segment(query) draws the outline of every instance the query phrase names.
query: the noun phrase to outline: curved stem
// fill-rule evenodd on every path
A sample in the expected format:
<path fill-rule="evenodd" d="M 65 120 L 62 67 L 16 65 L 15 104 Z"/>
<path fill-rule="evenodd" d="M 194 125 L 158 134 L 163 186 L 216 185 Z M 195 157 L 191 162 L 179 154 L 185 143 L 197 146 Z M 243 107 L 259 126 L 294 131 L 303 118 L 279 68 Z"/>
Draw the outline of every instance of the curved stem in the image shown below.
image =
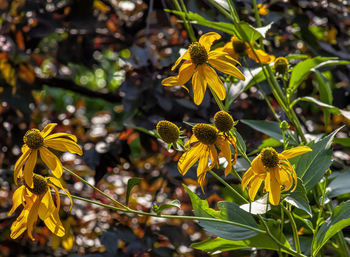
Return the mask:
<path fill-rule="evenodd" d="M 248 203 L 250 202 L 246 199 L 231 186 L 224 180 L 221 177 L 211 170 L 207 171 L 212 175 L 224 185 L 228 189 L 236 196 L 244 202 L 247 203 Z"/>
<path fill-rule="evenodd" d="M 298 233 L 297 227 L 293 216 L 289 210 L 289 209 L 282 205 L 281 203 L 281 206 L 284 211 L 287 215 L 290 221 L 293 233 L 294 242 L 295 242 L 296 251 L 299 253 L 301 253 L 300 243 Z"/>
<path fill-rule="evenodd" d="M 94 190 L 98 192 L 102 195 L 110 200 L 114 203 L 126 209 L 130 209 L 128 207 L 116 200 L 112 198 L 108 195 L 106 194 L 102 191 L 88 182 L 72 171 L 65 167 L 62 168 L 73 176 L 80 180 L 80 181 L 94 189 Z"/>
<path fill-rule="evenodd" d="M 184 15 L 180 15 L 184 22 L 185 27 L 187 31 L 192 42 L 196 42 L 197 40 L 196 36 L 195 35 L 192 27 L 188 20 L 187 13 L 186 9 L 182 9 L 180 5 L 177 0 L 173 0 L 175 7 L 179 12 L 184 12 Z"/>
<path fill-rule="evenodd" d="M 173 219 L 192 220 L 197 220 L 217 222 L 237 226 L 254 231 L 259 233 L 266 234 L 266 231 L 247 225 L 238 223 L 233 221 L 219 219 L 208 217 L 189 216 L 173 215 L 161 215 L 163 214 L 158 215 L 155 213 L 151 213 L 135 210 L 129 208 L 125 209 L 120 208 L 110 205 L 87 199 L 73 195 L 71 195 L 73 199 L 75 199 L 87 202 L 93 204 L 101 206 L 109 209 L 126 213 L 132 213 L 134 214 L 147 216 L 161 218 Z M 61 193 L 59 194 L 63 195 L 65 194 Z"/>
<path fill-rule="evenodd" d="M 218 97 L 212 88 L 209 86 L 209 88 L 217 104 L 220 109 L 220 110 L 224 110 L 225 112 L 225 108 L 223 104 L 222 103 L 222 102 Z"/>

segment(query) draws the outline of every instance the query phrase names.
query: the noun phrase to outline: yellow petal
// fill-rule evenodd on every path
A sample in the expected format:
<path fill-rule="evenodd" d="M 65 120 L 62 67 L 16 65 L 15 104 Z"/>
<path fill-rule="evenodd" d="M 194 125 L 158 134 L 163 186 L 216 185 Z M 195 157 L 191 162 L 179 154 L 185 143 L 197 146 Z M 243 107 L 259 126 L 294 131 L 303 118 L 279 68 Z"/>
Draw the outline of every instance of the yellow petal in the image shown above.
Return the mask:
<path fill-rule="evenodd" d="M 212 51 L 208 54 L 208 60 L 219 59 L 222 61 L 230 63 L 234 65 L 241 65 L 239 61 L 238 62 L 238 58 L 234 58 L 229 54 L 222 48 L 219 48 Z"/>
<path fill-rule="evenodd" d="M 51 177 L 50 176 L 49 181 L 52 183 L 57 187 L 63 190 L 70 200 L 70 207 L 69 211 L 71 211 L 73 203 L 73 201 L 71 195 L 68 190 L 65 189 L 59 180 L 53 177 Z"/>
<path fill-rule="evenodd" d="M 24 173 L 24 180 L 28 187 L 33 188 L 33 171 L 37 161 L 38 150 L 34 148 L 28 158 L 24 168 L 23 175 Z"/>
<path fill-rule="evenodd" d="M 172 66 L 171 70 L 174 70 L 183 59 L 188 60 L 190 59 L 190 54 L 188 50 L 186 50 L 186 51 L 182 56 L 178 58 L 174 65 Z"/>
<path fill-rule="evenodd" d="M 44 220 L 45 225 L 48 227 L 51 232 L 60 237 L 63 237 L 65 234 L 65 230 L 60 220 L 57 209 L 55 209 L 55 210 L 48 218 Z"/>
<path fill-rule="evenodd" d="M 44 145 L 45 145 L 53 149 L 64 152 L 68 152 L 75 153 L 81 155 L 83 154 L 82 150 L 77 143 L 69 139 L 61 138 L 56 138 L 52 139 L 44 140 Z"/>
<path fill-rule="evenodd" d="M 25 150 L 18 160 L 16 161 L 14 169 L 14 176 L 15 184 L 18 185 L 17 183 L 17 179 L 19 176 L 21 170 L 25 162 L 32 151 L 31 150 L 28 146 L 27 148 L 23 149 Z"/>
<path fill-rule="evenodd" d="M 252 162 L 251 166 L 252 166 L 254 172 L 258 175 L 262 176 L 266 176 L 266 168 L 263 164 L 261 159 L 261 155 L 259 154 Z"/>
<path fill-rule="evenodd" d="M 11 209 L 8 214 L 8 216 L 12 215 L 15 210 L 16 210 L 18 206 L 22 204 L 23 201 L 22 200 L 23 190 L 24 192 L 25 187 L 26 186 L 22 185 L 15 191 L 12 197 L 13 205 Z"/>
<path fill-rule="evenodd" d="M 207 85 L 207 81 L 205 79 L 204 73 L 204 69 L 203 67 L 207 66 L 206 64 L 202 64 L 197 66 L 197 70 L 195 71 L 192 79 L 192 83 L 194 98 L 194 102 L 196 105 L 200 105 L 202 101 L 203 100 Z"/>
<path fill-rule="evenodd" d="M 231 160 L 232 159 L 231 154 L 231 149 L 229 143 L 223 138 L 219 137 L 217 141 L 218 144 L 221 151 L 220 155 L 221 155 L 225 158 L 228 163 L 226 168 L 225 169 L 225 175 L 226 177 L 230 173 L 232 169 L 232 165 Z"/>
<path fill-rule="evenodd" d="M 166 78 L 161 81 L 161 84 L 164 86 L 176 86 L 180 85 L 178 78 L 178 76 L 172 76 L 167 78 Z"/>
<path fill-rule="evenodd" d="M 10 237 L 13 239 L 15 239 L 19 237 L 27 228 L 27 223 L 29 211 L 28 209 L 23 209 L 21 213 L 17 219 L 15 220 L 11 226 L 11 232 Z"/>
<path fill-rule="evenodd" d="M 48 123 L 50 124 L 46 125 L 44 129 L 40 132 L 42 136 L 43 137 L 45 138 L 50 132 L 51 134 L 51 132 L 57 124 L 58 123 Z"/>
<path fill-rule="evenodd" d="M 257 176 L 256 176 L 251 180 L 248 191 L 250 199 L 253 201 L 254 201 L 256 195 L 260 187 L 263 180 L 264 179 L 262 179 Z"/>
<path fill-rule="evenodd" d="M 281 155 L 285 158 L 280 158 L 283 159 L 290 159 L 297 156 L 301 155 L 308 152 L 312 151 L 312 149 L 310 147 L 306 146 L 299 146 L 301 147 L 297 147 L 287 150 L 283 151 L 280 155 Z"/>
<path fill-rule="evenodd" d="M 60 137 L 67 137 L 75 142 L 77 142 L 77 140 L 76 136 L 71 134 L 65 133 L 56 133 L 49 135 L 45 137 L 46 140 Z"/>
<path fill-rule="evenodd" d="M 183 85 L 189 81 L 193 74 L 195 70 L 195 65 L 190 61 L 185 61 L 181 66 L 179 70 L 178 79 L 180 85 Z"/>
<path fill-rule="evenodd" d="M 60 207 L 60 195 L 57 188 L 52 184 L 50 183 L 48 183 L 48 186 L 52 188 L 53 190 L 54 188 L 56 199 L 56 209 L 59 209 Z"/>
<path fill-rule="evenodd" d="M 226 91 L 223 83 L 218 77 L 214 69 L 213 69 L 208 65 L 203 65 L 203 70 L 201 73 L 202 76 L 205 76 L 205 79 L 209 85 L 214 91 L 220 100 L 224 100 L 226 95 Z"/>
<path fill-rule="evenodd" d="M 217 166 L 218 169 L 219 167 L 219 163 L 217 151 L 215 147 L 215 145 L 210 145 L 209 148 L 210 157 L 211 163 L 209 167 L 209 170 L 216 166 Z"/>
<path fill-rule="evenodd" d="M 268 189 L 265 190 L 269 192 L 269 202 L 273 205 L 278 205 L 280 201 L 281 188 L 275 177 L 269 171 L 265 181 L 265 185 L 267 188 L 266 183 L 267 181 L 268 183 Z"/>
<path fill-rule="evenodd" d="M 258 63 L 259 63 L 259 61 L 263 64 L 267 64 L 273 62 L 275 58 L 275 56 L 267 54 L 267 53 L 263 51 L 258 49 L 254 49 L 255 52 L 259 59 L 259 60 L 257 59 L 254 53 L 250 47 L 246 50 L 248 56 L 252 59 Z"/>
<path fill-rule="evenodd" d="M 33 231 L 37 221 L 38 215 L 39 206 L 41 201 L 42 196 L 38 197 L 37 198 L 34 202 L 33 206 L 30 209 L 28 216 L 28 231 L 28 235 L 33 241 L 34 239 L 34 238 L 32 234 Z"/>
<path fill-rule="evenodd" d="M 198 140 L 194 134 L 193 134 L 189 140 L 185 143 L 184 147 L 186 151 L 192 147 L 193 145 L 194 144 L 198 142 Z"/>
<path fill-rule="evenodd" d="M 197 169 L 197 177 L 199 177 L 203 175 L 205 176 L 205 174 L 208 170 L 209 154 L 209 147 L 205 145 L 202 149 L 198 154 L 199 154 L 199 161 Z"/>
<path fill-rule="evenodd" d="M 252 168 L 250 168 L 243 174 L 241 184 L 242 185 L 242 189 L 245 190 L 245 189 L 251 180 L 256 176 L 255 173 L 254 173 Z"/>
<path fill-rule="evenodd" d="M 244 81 L 245 79 L 244 75 L 242 73 L 236 66 L 231 63 L 223 61 L 222 59 L 217 58 L 215 59 L 209 59 L 208 61 L 213 67 L 222 72 L 233 76 L 239 79 Z"/>
<path fill-rule="evenodd" d="M 42 147 L 39 149 L 41 158 L 54 175 L 54 176 L 58 178 L 62 176 L 62 165 L 58 158 L 54 154 L 44 147 Z"/>
<path fill-rule="evenodd" d="M 293 183 L 293 179 L 291 175 L 285 170 L 283 168 L 275 167 L 276 168 L 271 168 L 270 167 L 269 172 L 271 172 L 273 177 L 274 175 L 277 181 L 280 185 L 285 187 L 284 190 L 285 191 L 289 190 L 292 187 Z"/>
<path fill-rule="evenodd" d="M 39 209 L 38 211 L 40 219 L 44 220 L 50 216 L 56 208 L 52 198 L 50 190 L 48 190 L 44 195 L 41 201 L 40 202 Z"/>
<path fill-rule="evenodd" d="M 215 32 L 210 32 L 205 34 L 200 37 L 199 42 L 202 46 L 204 46 L 207 52 L 209 52 L 212 45 L 214 41 L 215 41 L 221 38 L 221 37 L 222 36 Z"/>
<path fill-rule="evenodd" d="M 189 150 L 184 153 L 179 160 L 177 165 L 179 172 L 183 175 L 185 175 L 190 167 L 191 167 L 196 163 L 200 156 L 200 154 L 204 146 L 203 144 L 199 143 L 195 145 Z"/>

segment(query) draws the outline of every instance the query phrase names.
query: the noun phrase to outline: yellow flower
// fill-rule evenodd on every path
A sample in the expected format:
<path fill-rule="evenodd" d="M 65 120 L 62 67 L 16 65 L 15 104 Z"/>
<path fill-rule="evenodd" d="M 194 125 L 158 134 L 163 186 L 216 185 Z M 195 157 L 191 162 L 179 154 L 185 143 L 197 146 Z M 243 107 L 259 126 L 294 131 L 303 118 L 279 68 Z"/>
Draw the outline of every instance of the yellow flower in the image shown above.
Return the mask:
<path fill-rule="evenodd" d="M 185 147 L 186 152 L 182 155 L 178 163 L 178 169 L 181 174 L 185 175 L 189 169 L 198 161 L 197 173 L 198 181 L 203 191 L 203 187 L 207 171 L 214 167 L 219 165 L 218 155 L 215 144 L 219 147 L 220 151 L 221 151 L 219 155 L 224 157 L 228 163 L 227 167 L 225 169 L 225 177 L 229 174 L 232 168 L 232 166 L 236 160 L 237 152 L 236 150 L 233 159 L 231 153 L 230 144 L 235 147 L 236 139 L 232 137 L 227 136 L 222 133 L 219 133 L 216 128 L 208 124 L 201 124 L 196 124 L 193 128 L 193 134 L 188 142 L 186 142 Z"/>
<path fill-rule="evenodd" d="M 22 154 L 15 164 L 14 173 L 14 179 L 17 186 L 17 179 L 23 175 L 25 182 L 29 187 L 33 188 L 33 170 L 37 161 L 38 151 L 42 160 L 57 178 L 61 177 L 62 173 L 62 165 L 59 159 L 47 148 L 51 148 L 60 151 L 66 151 L 82 155 L 82 150 L 77 144 L 77 138 L 73 135 L 65 133 L 56 133 L 49 135 L 50 133 L 57 124 L 55 123 L 50 123 L 41 131 L 34 129 L 27 131 L 24 137 L 24 144 L 21 150 Z"/>
<path fill-rule="evenodd" d="M 264 148 L 261 152 L 252 162 L 251 166 L 243 176 L 242 179 L 242 185 L 243 191 L 249 183 L 248 189 L 249 197 L 253 201 L 260 186 L 264 179 L 265 181 L 263 190 L 269 193 L 269 202 L 273 205 L 278 205 L 280 201 L 281 190 L 286 191 L 290 190 L 294 184 L 292 191 L 295 190 L 297 183 L 297 176 L 294 169 L 288 160 L 292 158 L 310 151 L 312 151 L 312 149 L 306 146 L 302 146 L 287 150 L 286 150 L 279 154 L 272 148 Z"/>
<path fill-rule="evenodd" d="M 262 15 L 266 15 L 270 12 L 269 11 L 266 5 L 265 4 L 261 4 L 261 3 L 257 5 L 258 11 L 259 14 Z"/>
<path fill-rule="evenodd" d="M 240 40 L 235 36 L 233 36 L 230 42 L 226 43 L 222 50 L 230 54 L 234 59 L 238 59 L 239 56 L 249 55 L 247 56 L 252 59 L 259 64 L 259 60 L 263 64 L 267 64 L 273 61 L 274 61 L 275 57 L 272 55 L 267 54 L 267 53 L 262 50 L 253 48 L 256 54 L 256 56 L 254 53 L 252 49 L 247 42 Z M 259 59 L 257 59 L 258 56 Z"/>
<path fill-rule="evenodd" d="M 24 208 L 18 218 L 12 223 L 10 238 L 15 239 L 18 237 L 27 229 L 28 236 L 33 240 L 34 240 L 32 233 L 36 224 L 38 217 L 44 222 L 51 232 L 61 237 L 65 235 L 65 230 L 59 218 L 60 199 L 57 187 L 61 188 L 70 199 L 71 203 L 70 209 L 72 206 L 72 199 L 70 193 L 66 190 L 63 187 L 59 180 L 53 177 L 47 177 L 45 178 L 39 175 L 35 174 L 33 176 L 33 188 L 30 188 L 23 179 L 24 185 L 20 186 L 13 194 L 13 206 L 8 215 L 12 215 L 19 205 L 23 205 Z M 51 195 L 50 187 L 55 190 L 56 198 L 56 206 Z"/>
<path fill-rule="evenodd" d="M 184 61 L 179 70 L 179 74 L 162 80 L 162 84 L 165 86 L 173 86 L 180 85 L 182 86 L 192 78 L 192 83 L 194 95 L 194 103 L 197 105 L 201 104 L 205 93 L 207 84 L 212 88 L 220 100 L 224 100 L 226 95 L 224 84 L 218 77 L 215 71 L 212 67 L 224 73 L 231 75 L 245 81 L 245 78 L 243 75 L 235 65 L 239 63 L 228 55 L 227 53 L 217 49 L 210 50 L 212 43 L 222 37 L 213 31 L 200 36 L 199 42 L 192 43 L 184 54 L 179 58 L 177 60 L 172 68 L 173 71 L 183 59 Z"/>

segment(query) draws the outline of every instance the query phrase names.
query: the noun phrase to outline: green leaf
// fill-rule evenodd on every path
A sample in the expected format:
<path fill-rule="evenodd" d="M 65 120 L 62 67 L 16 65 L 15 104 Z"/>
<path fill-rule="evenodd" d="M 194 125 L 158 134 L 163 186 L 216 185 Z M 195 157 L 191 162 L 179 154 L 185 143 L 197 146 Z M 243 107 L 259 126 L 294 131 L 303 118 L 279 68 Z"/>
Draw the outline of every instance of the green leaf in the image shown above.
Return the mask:
<path fill-rule="evenodd" d="M 159 206 L 157 205 L 153 205 L 152 210 L 158 214 L 156 215 L 160 215 L 163 210 L 175 207 L 177 208 L 181 208 L 181 204 L 179 200 L 174 200 L 168 203 L 159 205 Z"/>
<path fill-rule="evenodd" d="M 238 147 L 240 147 L 245 154 L 246 151 L 246 145 L 244 141 L 244 140 L 240 134 L 237 130 L 237 129 L 234 128 L 234 132 L 233 132 L 237 139 L 237 143 Z"/>
<path fill-rule="evenodd" d="M 303 210 L 311 216 L 312 216 L 312 214 L 308 199 L 306 194 L 306 190 L 301 179 L 299 177 L 298 179 L 297 186 L 294 192 L 291 192 L 289 196 L 287 196 L 284 200 L 296 207 L 302 210 Z"/>
<path fill-rule="evenodd" d="M 327 79 L 318 71 L 318 70 L 314 69 L 313 70 L 316 76 L 316 78 L 318 82 L 318 88 L 320 95 L 320 101 L 331 105 L 333 101 L 333 98 L 331 86 Z M 330 120 L 330 111 L 327 109 L 323 109 L 324 117 L 324 123 L 326 128 L 327 128 Z"/>
<path fill-rule="evenodd" d="M 297 59 L 304 59 L 308 58 L 308 55 L 300 54 L 291 54 L 287 56 L 284 57 L 289 61 Z"/>
<path fill-rule="evenodd" d="M 350 225 L 350 200 L 345 202 L 344 202 L 339 205 L 334 209 L 333 214 L 333 215 L 322 224 L 317 233 L 315 239 L 314 243 L 312 247 L 313 256 L 315 256 L 327 241 L 338 232 L 342 230 L 344 228 Z"/>
<path fill-rule="evenodd" d="M 316 104 L 321 107 L 327 108 L 330 112 L 337 114 L 340 114 L 344 116 L 345 118 L 350 119 L 350 111 L 345 111 L 338 108 L 334 106 L 327 104 L 316 99 L 312 97 L 299 97 L 301 98 L 297 98 L 294 102 L 305 101 L 312 102 Z"/>
<path fill-rule="evenodd" d="M 205 241 L 191 244 L 191 247 L 197 249 L 210 253 L 228 251 L 240 249 L 247 249 L 251 248 L 266 249 L 272 250 L 279 251 L 280 247 L 268 236 L 265 234 L 259 234 L 255 236 L 248 239 L 235 241 L 222 238 L 219 237 L 214 239 L 210 239 Z M 268 220 L 267 223 L 271 231 L 277 239 L 281 239 L 281 243 L 290 249 L 290 245 L 283 234 L 280 234 L 279 224 L 277 222 L 272 220 Z M 285 251 L 282 248 L 281 251 Z"/>
<path fill-rule="evenodd" d="M 258 228 L 256 223 L 252 215 L 245 211 L 240 208 L 237 204 L 230 202 L 219 202 L 218 205 L 219 211 L 209 208 L 207 200 L 202 200 L 186 186 L 184 185 L 185 188 L 190 197 L 192 204 L 194 213 L 196 216 L 205 217 L 215 218 L 230 221 L 241 224 L 249 226 L 256 229 Z M 219 222 L 211 221 L 206 221 L 200 220 L 199 223 L 204 229 L 213 234 L 220 237 L 231 240 L 240 240 L 249 238 L 254 236 L 258 234 L 256 231 L 238 226 Z"/>
<path fill-rule="evenodd" d="M 330 148 L 334 137 L 339 130 L 344 127 L 340 127 L 329 135 L 318 142 L 311 147 L 312 151 L 304 154 L 299 157 L 298 158 L 295 169 L 299 177 L 303 180 L 306 190 L 308 191 L 321 180 L 324 174 L 330 166 L 332 162 L 332 151 Z"/>
<path fill-rule="evenodd" d="M 128 206 L 129 201 L 130 193 L 133 187 L 139 184 L 142 180 L 142 178 L 138 178 L 137 177 L 133 178 L 130 178 L 128 181 L 127 185 L 126 200 L 126 205 Z"/>
<path fill-rule="evenodd" d="M 239 25 L 243 31 L 244 29 L 244 31 L 248 38 L 250 42 L 256 41 L 258 39 L 262 37 L 265 38 L 267 32 L 271 27 L 273 23 L 273 22 L 263 27 L 256 28 L 244 21 L 240 21 Z"/>
<path fill-rule="evenodd" d="M 332 198 L 346 193 L 350 193 L 350 170 L 346 170 L 348 171 L 340 172 L 332 172 L 330 178 L 334 178 L 333 179 L 329 184 L 326 191 L 329 198 Z"/>
<path fill-rule="evenodd" d="M 346 147 L 350 147 L 350 138 L 334 138 L 333 141 L 335 143 L 340 144 Z"/>
<path fill-rule="evenodd" d="M 187 18 L 194 24 L 202 25 L 222 31 L 231 35 L 236 35 L 237 31 L 234 25 L 229 23 L 221 22 L 215 22 L 207 20 L 207 19 L 200 15 L 196 13 L 190 12 L 187 13 Z M 181 17 L 185 17 L 185 13 L 183 12 L 172 10 L 165 9 L 165 11 L 178 15 Z"/>
<path fill-rule="evenodd" d="M 264 139 L 262 143 L 262 144 L 259 145 L 257 149 L 250 153 L 248 154 L 251 155 L 256 154 L 256 153 L 261 151 L 263 148 L 270 147 L 278 147 L 283 145 L 283 143 L 273 138 L 267 138 L 269 139 Z"/>
<path fill-rule="evenodd" d="M 334 58 L 321 57 L 319 56 L 311 59 L 308 59 L 298 63 L 293 69 L 291 74 L 291 78 L 289 84 L 289 88 L 294 92 L 297 88 L 310 73 L 312 68 L 313 68 L 322 63 L 333 59 L 334 61 Z"/>

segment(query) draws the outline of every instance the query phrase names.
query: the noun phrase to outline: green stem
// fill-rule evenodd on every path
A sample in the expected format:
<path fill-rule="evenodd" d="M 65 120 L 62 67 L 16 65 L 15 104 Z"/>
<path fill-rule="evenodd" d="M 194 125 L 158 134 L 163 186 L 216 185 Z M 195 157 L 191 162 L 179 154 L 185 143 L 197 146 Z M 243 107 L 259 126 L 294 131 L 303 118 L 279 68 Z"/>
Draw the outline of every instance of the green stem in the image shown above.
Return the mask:
<path fill-rule="evenodd" d="M 220 109 L 221 110 L 222 110 L 226 111 L 224 106 L 223 106 L 222 102 L 218 97 L 212 88 L 209 86 L 209 88 L 217 104 Z"/>
<path fill-rule="evenodd" d="M 211 170 L 207 171 L 212 175 L 224 185 L 227 186 L 225 187 L 231 191 L 231 192 L 245 203 L 249 203 L 249 201 L 247 200 L 231 186 L 224 180 L 221 177 Z"/>
<path fill-rule="evenodd" d="M 306 256 L 291 249 L 282 244 L 271 232 L 268 226 L 265 221 L 261 215 L 257 215 L 264 226 L 266 230 L 267 235 L 277 244 L 288 253 L 294 256 L 299 257 L 306 257 Z"/>
<path fill-rule="evenodd" d="M 72 171 L 67 168 L 64 167 L 62 168 L 73 176 L 80 180 L 80 181 L 94 189 L 94 190 L 98 192 L 102 195 L 110 200 L 114 203 L 126 209 L 130 209 L 128 207 L 116 200 L 112 198 L 108 195 L 103 192 L 99 189 L 88 182 Z"/>
<path fill-rule="evenodd" d="M 286 208 L 282 203 L 281 206 L 284 211 L 287 215 L 290 221 L 293 233 L 294 242 L 295 242 L 296 251 L 299 253 L 301 253 L 300 243 L 298 233 L 297 227 L 293 216 L 288 208 Z"/>
<path fill-rule="evenodd" d="M 151 213 L 130 209 L 131 208 L 125 209 L 119 208 L 111 205 L 105 204 L 95 201 L 76 196 L 72 195 L 72 198 L 75 199 L 87 202 L 93 204 L 97 205 L 117 211 L 126 213 L 130 213 L 140 215 L 153 217 L 171 219 L 193 220 L 197 220 L 217 222 L 237 226 L 254 231 L 259 233 L 266 234 L 266 231 L 247 225 L 238 223 L 233 221 L 226 220 L 207 217 L 188 216 L 172 215 L 161 215 L 163 214 L 158 215 L 155 213 Z M 66 194 L 60 193 L 61 195 L 65 195 Z"/>
<path fill-rule="evenodd" d="M 177 0 L 173 0 L 175 7 L 179 12 L 184 12 L 185 15 L 180 15 L 184 22 L 185 27 L 187 31 L 192 42 L 196 42 L 197 40 L 197 39 L 194 33 L 192 26 L 188 20 L 188 17 L 186 9 L 182 9 L 178 1 Z M 185 7 L 184 5 L 183 7 Z"/>
<path fill-rule="evenodd" d="M 232 167 L 231 174 L 237 177 L 241 183 L 242 179 L 241 176 L 240 176 L 233 166 Z"/>

